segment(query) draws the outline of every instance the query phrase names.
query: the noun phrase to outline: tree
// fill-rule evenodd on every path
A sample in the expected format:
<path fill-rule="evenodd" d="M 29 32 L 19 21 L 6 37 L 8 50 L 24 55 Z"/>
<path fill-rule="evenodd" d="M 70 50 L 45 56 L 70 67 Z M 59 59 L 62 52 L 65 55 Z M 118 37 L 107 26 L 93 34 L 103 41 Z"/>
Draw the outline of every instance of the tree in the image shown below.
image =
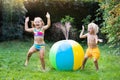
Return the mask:
<path fill-rule="evenodd" d="M 23 5 L 24 0 L 2 0 L 2 7 L 3 5 L 2 13 L 2 17 L 3 21 L 2 22 L 2 35 L 1 39 L 4 40 L 14 39 L 18 38 L 22 38 L 23 36 L 23 27 L 25 14 L 27 10 L 24 8 L 24 3 Z"/>
<path fill-rule="evenodd" d="M 102 1 L 100 5 L 101 12 L 102 10 L 103 12 L 103 16 L 104 22 L 102 23 L 103 25 L 102 29 L 101 29 L 103 33 L 105 33 L 108 39 L 108 43 L 110 43 L 110 47 L 114 47 L 115 49 L 115 54 L 120 54 L 120 1 L 118 0 L 104 0 L 106 1 Z"/>

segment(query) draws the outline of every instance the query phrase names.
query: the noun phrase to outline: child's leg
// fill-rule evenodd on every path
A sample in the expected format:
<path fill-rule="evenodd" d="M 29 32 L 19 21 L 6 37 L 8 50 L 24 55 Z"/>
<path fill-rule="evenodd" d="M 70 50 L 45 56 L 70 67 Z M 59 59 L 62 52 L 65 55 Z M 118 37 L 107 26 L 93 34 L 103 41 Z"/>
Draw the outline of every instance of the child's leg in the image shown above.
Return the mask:
<path fill-rule="evenodd" d="M 98 63 L 97 59 L 94 59 L 94 63 L 97 71 L 98 69 L 99 71 Z"/>
<path fill-rule="evenodd" d="M 33 45 L 29 50 L 27 54 L 26 61 L 25 62 L 25 66 L 27 66 L 29 60 L 32 54 L 37 51 Z"/>
<path fill-rule="evenodd" d="M 94 63 L 97 71 L 99 69 L 98 64 L 98 60 L 100 56 L 100 52 L 98 48 L 95 48 L 92 55 L 94 59 Z"/>
<path fill-rule="evenodd" d="M 45 50 L 46 49 L 42 48 L 40 50 L 40 59 L 42 66 L 43 70 L 45 70 L 45 65 L 44 56 Z"/>
<path fill-rule="evenodd" d="M 82 69 L 84 69 L 86 63 L 88 58 L 86 55 L 85 57 L 82 64 Z"/>
<path fill-rule="evenodd" d="M 91 53 L 91 49 L 88 48 L 86 51 L 86 52 L 82 65 L 82 69 L 84 69 L 86 63 L 89 56 L 90 57 L 91 56 L 90 51 Z"/>

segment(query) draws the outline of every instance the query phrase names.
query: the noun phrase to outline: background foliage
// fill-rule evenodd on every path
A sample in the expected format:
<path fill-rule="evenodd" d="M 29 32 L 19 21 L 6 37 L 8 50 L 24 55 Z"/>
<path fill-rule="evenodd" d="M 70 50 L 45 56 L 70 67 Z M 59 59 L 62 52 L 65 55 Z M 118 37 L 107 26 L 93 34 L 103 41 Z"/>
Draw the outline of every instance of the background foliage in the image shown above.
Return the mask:
<path fill-rule="evenodd" d="M 59 21 L 65 16 L 68 15 L 74 18 L 74 26 L 76 29 L 75 33 L 76 32 L 79 33 L 79 29 L 81 29 L 81 25 L 84 24 L 80 21 L 84 18 L 88 15 L 88 14 L 93 15 L 95 14 L 95 10 L 99 9 L 98 8 L 98 3 L 87 0 L 86 1 L 82 1 L 78 0 L 79 1 L 73 0 L 59 0 L 61 1 L 55 0 L 2 0 L 2 18 L 4 18 L 0 20 L 2 20 L 2 26 L 0 26 L 1 33 L 0 40 L 4 40 L 19 39 L 27 39 L 33 37 L 33 35 L 24 31 L 24 20 L 25 16 L 29 16 L 31 21 L 32 20 L 37 16 L 40 16 L 45 22 L 46 24 L 46 17 L 45 17 L 47 10 L 51 15 L 52 24 L 53 24 Z M 55 26 L 53 25 L 46 31 L 45 39 L 49 41 L 55 41 L 63 39 L 61 33 L 59 37 L 56 36 L 59 34 L 55 34 L 54 32 L 51 31 L 54 31 L 57 32 L 57 28 L 56 30 L 55 29 L 51 27 Z M 79 39 L 79 34 L 76 34 L 77 38 L 73 37 L 75 36 L 70 35 L 72 38 L 73 39 L 78 41 Z M 29 21 L 29 27 L 31 27 L 31 23 Z M 55 37 L 50 37 L 52 35 L 57 37 L 53 38 Z M 71 33 L 74 34 L 74 32 Z M 54 30 L 50 30 L 53 29 L 54 29 Z M 73 31 L 75 30 L 70 30 Z M 57 38 L 59 39 L 56 39 Z"/>
<path fill-rule="evenodd" d="M 26 9 L 24 7 L 23 0 L 2 0 L 2 24 L 1 28 L 2 32 L 2 35 L 0 39 L 2 40 L 6 40 L 17 39 L 23 38 L 23 26 L 22 26 L 24 23 L 24 19 L 26 11 Z"/>
<path fill-rule="evenodd" d="M 114 47 L 117 52 L 115 53 L 119 54 L 120 52 L 120 29 L 120 1 L 118 0 L 58 0 L 60 1 L 56 0 L 0 0 L 0 40 L 22 39 L 27 39 L 28 37 L 26 36 L 29 36 L 30 39 L 34 35 L 24 32 L 24 18 L 27 16 L 29 16 L 31 21 L 32 19 L 33 21 L 34 17 L 38 16 L 42 17 L 46 24 L 46 19 L 45 15 L 47 11 L 50 12 L 51 16 L 52 24 L 51 28 L 49 28 L 46 32 L 45 39 L 48 41 L 57 41 L 63 39 L 64 39 L 63 35 L 60 30 L 55 27 L 54 28 L 54 23 L 58 22 L 62 18 L 67 15 L 68 15 L 74 18 L 74 25 L 73 23 L 74 29 L 71 29 L 70 33 L 70 39 L 75 39 L 73 40 L 81 41 L 79 38 L 79 34 L 81 30 L 81 27 L 84 23 L 85 27 L 86 28 L 87 28 L 87 24 L 92 21 L 99 25 L 100 29 L 100 31 L 102 31 L 102 35 L 101 32 L 98 35 L 111 45 L 111 47 Z M 29 28 L 31 24 L 29 21 Z"/>
<path fill-rule="evenodd" d="M 105 34 L 107 39 L 108 39 L 108 43 L 110 44 L 110 47 L 114 47 L 115 48 L 115 52 L 113 53 L 118 54 L 120 54 L 120 1 L 118 0 L 106 0 L 101 2 L 100 3 L 100 11 L 104 13 L 103 14 L 102 16 L 104 21 L 103 20 L 102 26 L 102 30 L 101 28 L 102 33 L 104 33 Z"/>

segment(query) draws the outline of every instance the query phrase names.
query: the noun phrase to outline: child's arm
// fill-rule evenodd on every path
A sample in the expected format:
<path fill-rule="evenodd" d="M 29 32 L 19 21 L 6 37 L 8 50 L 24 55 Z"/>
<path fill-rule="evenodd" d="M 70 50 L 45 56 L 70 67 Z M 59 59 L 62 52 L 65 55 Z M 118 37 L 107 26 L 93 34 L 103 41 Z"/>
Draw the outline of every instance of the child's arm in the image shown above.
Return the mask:
<path fill-rule="evenodd" d="M 103 40 L 98 38 L 98 36 L 96 36 L 96 44 L 99 42 L 103 42 Z"/>
<path fill-rule="evenodd" d="M 84 31 L 84 26 L 82 26 L 82 30 L 79 36 L 81 38 L 86 38 L 87 36 L 87 34 L 83 35 Z"/>
<path fill-rule="evenodd" d="M 28 25 L 29 18 L 28 16 L 25 20 L 25 31 L 29 32 L 33 32 L 33 28 L 29 28 Z"/>
<path fill-rule="evenodd" d="M 103 42 L 103 40 L 102 39 L 98 39 L 98 42 Z"/>
<path fill-rule="evenodd" d="M 50 15 L 47 11 L 46 18 L 47 16 L 47 25 L 46 25 L 42 28 L 45 30 L 49 28 L 51 24 Z"/>

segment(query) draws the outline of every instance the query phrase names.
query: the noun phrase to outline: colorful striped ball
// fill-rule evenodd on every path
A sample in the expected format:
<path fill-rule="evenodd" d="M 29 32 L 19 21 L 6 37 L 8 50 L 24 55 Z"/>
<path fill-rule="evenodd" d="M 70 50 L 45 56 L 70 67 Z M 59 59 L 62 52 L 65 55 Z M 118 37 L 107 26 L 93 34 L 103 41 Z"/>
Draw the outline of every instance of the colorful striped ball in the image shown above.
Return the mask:
<path fill-rule="evenodd" d="M 60 41 L 59 41 L 53 44 L 53 45 L 50 50 L 49 57 L 50 62 L 53 68 L 55 68 L 57 70 L 75 70 L 79 69 L 82 65 L 82 64 L 84 57 L 84 53 L 83 49 L 80 44 L 73 40 L 62 40 Z"/>

